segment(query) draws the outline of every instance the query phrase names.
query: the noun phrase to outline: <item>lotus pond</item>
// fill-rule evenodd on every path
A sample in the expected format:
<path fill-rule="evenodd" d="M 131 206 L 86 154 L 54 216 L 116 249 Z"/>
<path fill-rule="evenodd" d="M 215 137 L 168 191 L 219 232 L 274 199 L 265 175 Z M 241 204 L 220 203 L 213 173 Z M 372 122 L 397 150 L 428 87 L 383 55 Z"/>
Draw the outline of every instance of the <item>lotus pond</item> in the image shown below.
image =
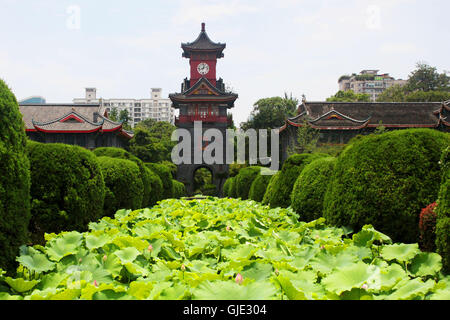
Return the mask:
<path fill-rule="evenodd" d="M 9 277 L 0 269 L 0 299 L 196 299 L 205 300 L 336 299 L 450 299 L 450 277 L 441 273 L 441 257 L 435 253 L 420 252 L 417 244 L 394 244 L 389 237 L 367 226 L 353 235 L 346 229 L 328 227 L 323 219 L 307 223 L 298 221 L 298 216 L 290 209 L 272 209 L 255 202 L 210 197 L 206 199 L 180 200 L 171 199 L 162 201 L 156 206 L 135 211 L 119 210 L 113 218 L 106 217 L 90 225 L 88 232 L 65 232 L 58 234 L 47 234 L 45 246 L 23 246 L 17 259 L 20 264 L 16 278 Z"/>

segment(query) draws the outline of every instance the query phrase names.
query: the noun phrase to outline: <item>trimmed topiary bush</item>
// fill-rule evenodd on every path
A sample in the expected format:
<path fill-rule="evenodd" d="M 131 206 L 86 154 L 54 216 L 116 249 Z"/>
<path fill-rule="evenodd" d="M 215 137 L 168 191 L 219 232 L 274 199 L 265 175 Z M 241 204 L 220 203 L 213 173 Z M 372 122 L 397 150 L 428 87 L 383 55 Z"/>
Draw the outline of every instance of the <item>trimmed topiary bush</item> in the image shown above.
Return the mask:
<path fill-rule="evenodd" d="M 432 203 L 421 211 L 419 219 L 419 243 L 421 251 L 432 252 L 436 252 L 436 215 L 435 210 L 437 203 Z"/>
<path fill-rule="evenodd" d="M 230 197 L 231 186 L 233 182 L 233 178 L 228 178 L 225 182 L 223 186 L 223 193 L 224 197 Z"/>
<path fill-rule="evenodd" d="M 138 158 L 129 152 L 125 150 L 120 148 L 110 147 L 103 147 L 92 150 L 97 157 L 101 156 L 105 156 L 113 158 L 117 158 L 121 159 L 130 160 L 134 162 L 138 165 L 140 172 L 140 177 L 142 180 L 144 190 L 143 191 L 143 198 L 141 208 L 151 206 L 154 200 L 153 192 L 151 188 L 152 180 L 147 170 L 145 170 L 145 166 L 143 162 Z"/>
<path fill-rule="evenodd" d="M 273 181 L 270 192 L 265 194 L 266 200 L 271 208 L 279 207 L 286 208 L 290 206 L 291 202 L 291 195 L 293 187 L 298 177 L 306 165 L 319 158 L 329 156 L 325 154 L 294 154 L 287 159 L 284 164 L 277 179 Z"/>
<path fill-rule="evenodd" d="M 111 217 L 120 209 L 130 209 L 134 210 L 139 209 L 142 203 L 143 195 L 143 186 L 142 179 L 140 179 L 140 171 L 138 166 L 135 162 L 128 160 L 101 156 L 97 158 L 100 166 L 105 183 L 105 191 L 104 214 Z"/>
<path fill-rule="evenodd" d="M 42 242 L 44 233 L 49 233 L 74 230 L 83 231 L 87 230 L 88 223 L 97 220 L 103 216 L 103 211 L 105 191 L 105 185 L 102 173 L 97 159 L 93 153 L 79 146 L 62 144 L 44 144 L 35 142 L 27 144 L 27 148 L 31 170 L 31 213 L 30 230 L 35 241 Z"/>
<path fill-rule="evenodd" d="M 270 197 L 272 194 L 276 184 L 278 183 L 278 180 L 281 174 L 281 171 L 278 171 L 277 173 L 272 176 L 270 180 L 266 190 L 263 197 L 262 204 L 267 205 L 269 204 Z"/>
<path fill-rule="evenodd" d="M 28 236 L 28 227 L 30 219 L 30 180 L 29 161 L 25 152 L 26 140 L 25 128 L 16 98 L 2 79 L 0 81 L 0 253 L 0 268 L 12 273 L 15 269 L 16 265 L 15 257 L 19 254 L 19 247 L 27 242 Z"/>
<path fill-rule="evenodd" d="M 231 177 L 233 178 L 228 178 L 231 180 L 229 189 L 229 193 L 228 197 L 232 198 L 236 198 L 237 197 L 236 188 L 236 177 Z"/>
<path fill-rule="evenodd" d="M 440 162 L 442 170 L 442 177 L 438 200 L 437 199 L 436 216 L 436 242 L 437 252 L 442 256 L 443 268 L 443 272 L 450 275 L 450 147 L 447 147 L 443 153 Z"/>
<path fill-rule="evenodd" d="M 326 191 L 332 176 L 334 167 L 337 159 L 333 157 L 324 157 L 316 160 L 307 165 L 296 180 L 291 196 L 291 206 L 299 215 L 301 221 L 309 222 L 322 217 L 323 206 L 323 202 Z"/>
<path fill-rule="evenodd" d="M 160 177 L 159 177 L 157 173 L 153 171 L 146 166 L 144 166 L 145 169 L 149 178 L 151 189 L 150 195 L 149 202 L 148 206 L 150 207 L 155 205 L 158 201 L 162 200 L 163 190 L 163 184 Z"/>
<path fill-rule="evenodd" d="M 161 200 L 166 199 L 172 198 L 172 194 L 173 182 L 172 174 L 170 168 L 162 164 L 156 163 L 145 163 L 146 166 L 152 171 L 158 175 L 161 180 L 163 187 L 162 197 Z"/>
<path fill-rule="evenodd" d="M 409 129 L 389 132 L 379 135 L 370 135 L 356 141 L 345 149 L 338 158 L 331 183 L 324 200 L 324 217 L 328 223 L 338 226 L 350 226 L 355 231 L 368 224 L 391 237 L 394 241 L 406 243 L 417 243 L 419 238 L 418 222 L 420 210 L 436 199 L 439 191 L 440 173 L 439 163 L 441 152 L 450 143 L 450 135 L 431 129 Z"/>
<path fill-rule="evenodd" d="M 172 192 L 173 198 L 181 198 L 186 196 L 186 189 L 184 184 L 183 183 L 173 179 L 172 182 Z"/>
<path fill-rule="evenodd" d="M 272 177 L 272 175 L 266 175 L 258 174 L 256 178 L 253 181 L 250 188 L 249 192 L 248 199 L 260 202 L 262 201 L 267 188 L 270 181 Z"/>
<path fill-rule="evenodd" d="M 258 175 L 261 171 L 261 167 L 257 166 L 249 166 L 251 167 L 242 168 L 239 172 L 237 176 L 235 177 L 236 189 L 236 196 L 237 198 L 241 198 L 243 200 L 247 200 L 250 187 L 254 180 Z"/>

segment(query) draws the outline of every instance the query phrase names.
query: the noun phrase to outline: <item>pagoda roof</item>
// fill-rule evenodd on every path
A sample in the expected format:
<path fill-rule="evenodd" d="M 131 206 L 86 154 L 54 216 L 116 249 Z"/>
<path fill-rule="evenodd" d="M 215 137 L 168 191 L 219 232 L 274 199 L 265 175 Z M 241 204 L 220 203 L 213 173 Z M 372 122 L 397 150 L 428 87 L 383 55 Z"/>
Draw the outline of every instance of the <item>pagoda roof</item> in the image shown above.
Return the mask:
<path fill-rule="evenodd" d="M 104 115 L 100 114 L 100 104 L 41 104 L 27 105 L 19 105 L 25 124 L 26 130 L 31 132 L 36 131 L 50 133 L 81 133 L 104 132 L 117 132 L 129 138 L 133 137 L 133 133 L 123 130 L 121 122 L 116 122 L 109 119 Z"/>
<path fill-rule="evenodd" d="M 450 119 L 444 115 L 443 111 L 448 109 L 448 103 L 436 102 L 407 102 L 403 103 L 383 102 L 303 102 L 298 109 L 298 115 L 292 118 L 286 119 L 284 126 L 279 129 L 281 131 L 285 130 L 288 126 L 301 127 L 305 121 L 313 128 L 325 130 L 357 130 L 368 127 L 377 127 L 381 124 L 388 128 L 435 128 L 440 126 L 441 124 L 446 125 Z"/>
<path fill-rule="evenodd" d="M 213 42 L 208 36 L 205 30 L 205 25 L 206 24 L 202 23 L 202 28 L 200 33 L 196 40 L 192 42 L 188 43 L 182 43 L 181 46 L 184 51 L 183 53 L 183 57 L 190 58 L 192 52 L 196 51 L 201 52 L 209 51 L 210 52 L 217 52 L 217 58 L 221 58 L 224 56 L 222 52 L 225 48 L 227 44 L 217 43 Z"/>
<path fill-rule="evenodd" d="M 216 87 L 206 78 L 202 77 L 190 88 L 182 93 L 169 94 L 169 97 L 173 103 L 173 107 L 177 107 L 179 103 L 202 102 L 211 102 L 226 103 L 230 108 L 233 107 L 234 101 L 238 98 L 238 94 L 225 92 L 220 90 Z"/>

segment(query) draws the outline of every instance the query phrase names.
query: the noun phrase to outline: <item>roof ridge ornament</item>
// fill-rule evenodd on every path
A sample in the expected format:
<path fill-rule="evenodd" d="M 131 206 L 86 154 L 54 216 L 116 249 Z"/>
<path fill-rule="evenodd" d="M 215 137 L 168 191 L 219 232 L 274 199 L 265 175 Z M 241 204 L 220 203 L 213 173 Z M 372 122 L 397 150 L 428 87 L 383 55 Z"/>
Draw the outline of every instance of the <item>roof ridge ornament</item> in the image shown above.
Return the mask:
<path fill-rule="evenodd" d="M 201 24 L 201 32 L 206 32 L 205 29 L 205 24 L 203 21 Z"/>

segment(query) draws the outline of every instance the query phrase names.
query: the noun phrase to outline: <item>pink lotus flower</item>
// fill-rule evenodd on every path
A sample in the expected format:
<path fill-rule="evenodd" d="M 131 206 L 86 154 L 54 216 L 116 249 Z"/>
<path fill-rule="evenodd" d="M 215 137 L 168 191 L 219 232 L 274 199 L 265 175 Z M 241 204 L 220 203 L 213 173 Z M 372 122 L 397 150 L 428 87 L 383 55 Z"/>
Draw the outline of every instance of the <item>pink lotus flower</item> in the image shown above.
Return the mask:
<path fill-rule="evenodd" d="M 323 251 L 325 249 L 324 245 L 321 245 L 321 247 L 320 247 Z"/>
<path fill-rule="evenodd" d="M 243 276 L 239 273 L 238 273 L 235 280 L 237 284 L 241 285 L 243 281 Z"/>
<path fill-rule="evenodd" d="M 368 289 L 368 285 L 367 284 L 363 284 L 361 287 L 362 289 L 367 290 Z"/>
<path fill-rule="evenodd" d="M 227 226 L 226 229 L 226 231 L 230 231 L 231 230 L 230 226 Z"/>
<path fill-rule="evenodd" d="M 98 284 L 96 280 L 94 280 L 93 285 L 96 287 L 98 287 Z"/>
<path fill-rule="evenodd" d="M 153 246 L 150 244 L 147 249 L 150 253 L 153 249 Z"/>

